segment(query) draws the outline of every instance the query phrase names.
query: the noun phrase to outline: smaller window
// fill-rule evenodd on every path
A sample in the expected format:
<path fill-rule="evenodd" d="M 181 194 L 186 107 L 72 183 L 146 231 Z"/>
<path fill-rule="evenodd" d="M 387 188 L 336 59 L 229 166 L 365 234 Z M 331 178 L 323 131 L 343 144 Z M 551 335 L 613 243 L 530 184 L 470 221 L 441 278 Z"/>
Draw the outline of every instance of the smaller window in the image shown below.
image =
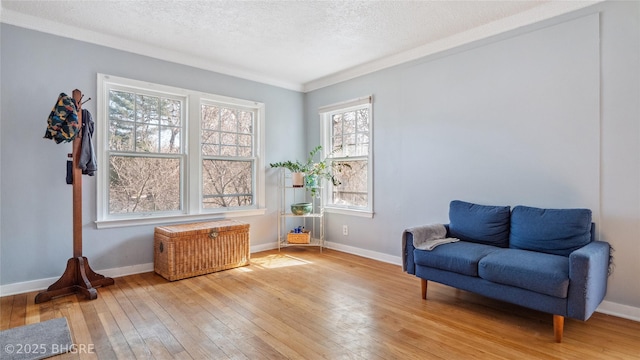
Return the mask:
<path fill-rule="evenodd" d="M 322 126 L 322 143 L 325 149 L 330 149 L 329 158 L 331 162 L 349 165 L 333 175 L 341 184 L 335 185 L 329 183 L 324 199 L 325 206 L 328 211 L 341 212 L 366 216 L 371 216 L 373 212 L 372 183 L 372 113 L 371 96 L 324 107 L 319 109 Z"/>

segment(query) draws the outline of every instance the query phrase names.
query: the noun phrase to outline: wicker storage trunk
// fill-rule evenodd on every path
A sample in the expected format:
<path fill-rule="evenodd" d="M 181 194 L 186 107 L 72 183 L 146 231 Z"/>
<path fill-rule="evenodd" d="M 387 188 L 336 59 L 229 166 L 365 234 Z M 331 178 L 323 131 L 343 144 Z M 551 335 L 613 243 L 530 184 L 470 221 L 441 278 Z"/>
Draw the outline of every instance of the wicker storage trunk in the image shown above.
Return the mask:
<path fill-rule="evenodd" d="M 215 221 L 156 227 L 154 233 L 154 271 L 168 280 L 172 281 L 195 276 L 242 266 L 249 264 L 250 257 L 249 252 L 249 224 L 239 222 L 231 220 Z"/>

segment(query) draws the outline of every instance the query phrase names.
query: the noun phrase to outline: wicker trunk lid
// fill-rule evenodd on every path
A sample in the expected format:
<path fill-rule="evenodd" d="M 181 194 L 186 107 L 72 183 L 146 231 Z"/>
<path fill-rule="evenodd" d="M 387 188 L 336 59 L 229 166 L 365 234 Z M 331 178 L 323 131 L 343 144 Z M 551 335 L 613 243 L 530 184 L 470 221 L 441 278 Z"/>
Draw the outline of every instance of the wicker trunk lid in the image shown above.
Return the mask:
<path fill-rule="evenodd" d="M 238 267 L 248 265 L 250 260 L 249 249 L 249 224 L 231 220 L 214 221 L 156 227 L 154 233 L 154 269 L 156 273 L 171 281 Z"/>

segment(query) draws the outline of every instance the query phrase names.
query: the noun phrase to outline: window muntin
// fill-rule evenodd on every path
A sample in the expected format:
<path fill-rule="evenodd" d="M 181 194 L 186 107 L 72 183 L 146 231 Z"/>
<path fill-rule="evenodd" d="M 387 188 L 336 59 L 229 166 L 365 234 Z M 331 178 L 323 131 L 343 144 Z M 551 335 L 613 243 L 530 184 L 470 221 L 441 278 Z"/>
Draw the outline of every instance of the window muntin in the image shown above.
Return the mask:
<path fill-rule="evenodd" d="M 254 125 L 255 112 L 242 109 L 219 105 L 209 104 L 203 104 L 201 108 L 201 135 L 202 155 L 209 156 L 246 157 L 252 157 L 254 153 L 253 129 Z"/>
<path fill-rule="evenodd" d="M 182 121 L 183 115 L 182 110 L 185 99 L 172 99 L 167 97 L 138 94 L 133 91 L 126 91 L 110 90 L 109 95 L 109 119 L 110 123 L 109 140 L 109 149 L 115 151 L 170 153 L 182 153 L 181 143 Z"/>
<path fill-rule="evenodd" d="M 343 112 L 336 113 L 331 116 L 331 133 L 332 147 L 335 157 L 360 156 L 368 156 L 369 150 L 369 107 Z"/>

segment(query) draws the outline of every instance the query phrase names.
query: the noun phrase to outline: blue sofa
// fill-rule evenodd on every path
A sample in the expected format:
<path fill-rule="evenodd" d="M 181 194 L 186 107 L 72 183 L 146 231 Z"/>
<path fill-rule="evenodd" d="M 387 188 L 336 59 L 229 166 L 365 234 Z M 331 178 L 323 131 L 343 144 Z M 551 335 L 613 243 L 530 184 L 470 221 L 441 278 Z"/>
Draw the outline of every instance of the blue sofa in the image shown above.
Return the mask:
<path fill-rule="evenodd" d="M 413 241 L 419 227 L 407 230 L 403 235 L 403 270 L 421 279 L 422 298 L 426 299 L 428 280 L 540 311 L 553 314 L 554 335 L 557 342 L 562 342 L 564 322 L 565 317 L 586 321 L 604 298 L 606 292 L 610 258 L 610 247 L 608 243 L 594 240 L 594 227 L 589 209 L 543 209 L 518 205 L 511 210 L 509 206 L 488 206 L 455 200 L 450 203 L 449 224 L 445 224 L 446 236 L 459 239 L 459 241 L 440 245 L 429 251 L 416 249 Z"/>

